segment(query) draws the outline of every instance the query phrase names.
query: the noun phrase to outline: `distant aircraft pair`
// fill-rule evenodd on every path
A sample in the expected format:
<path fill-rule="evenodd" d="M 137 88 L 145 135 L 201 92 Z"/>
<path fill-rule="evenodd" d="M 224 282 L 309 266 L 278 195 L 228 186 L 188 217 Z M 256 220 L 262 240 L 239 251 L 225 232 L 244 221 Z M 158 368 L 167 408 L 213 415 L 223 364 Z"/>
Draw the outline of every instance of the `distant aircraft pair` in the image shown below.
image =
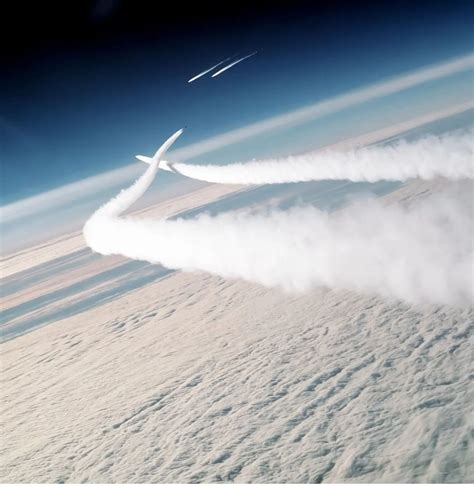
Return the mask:
<path fill-rule="evenodd" d="M 255 51 L 251 53 L 234 61 L 233 61 L 219 70 L 217 72 L 213 73 L 211 77 L 216 77 L 229 69 L 239 63 L 255 55 L 259 51 Z M 228 61 L 233 57 L 229 57 L 224 59 L 218 63 L 206 70 L 189 79 L 188 83 L 194 82 L 196 80 L 207 74 Z"/>

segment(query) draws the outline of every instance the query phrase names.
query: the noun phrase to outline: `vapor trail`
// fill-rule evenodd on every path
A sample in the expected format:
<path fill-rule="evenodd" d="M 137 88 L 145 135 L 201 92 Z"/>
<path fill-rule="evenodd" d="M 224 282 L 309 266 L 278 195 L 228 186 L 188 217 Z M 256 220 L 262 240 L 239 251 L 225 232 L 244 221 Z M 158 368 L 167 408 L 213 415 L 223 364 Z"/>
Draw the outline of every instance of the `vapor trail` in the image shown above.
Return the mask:
<path fill-rule="evenodd" d="M 207 74 L 230 59 L 229 57 L 223 60 L 206 70 L 189 79 L 188 82 L 189 83 L 193 82 L 194 81 Z"/>
<path fill-rule="evenodd" d="M 212 75 L 212 77 L 216 77 L 237 64 L 253 56 L 259 52 L 257 51 L 236 60 L 224 67 Z"/>
<path fill-rule="evenodd" d="M 432 179 L 436 177 L 444 177 L 454 180 L 473 178 L 474 172 L 473 150 L 474 146 L 474 131 L 453 133 L 442 136 L 429 136 L 410 142 L 402 140 L 389 145 L 363 147 L 344 152 L 327 150 L 275 159 L 267 159 L 220 166 L 162 162 L 161 168 L 176 172 L 190 178 L 216 183 L 252 185 L 327 180 L 348 180 L 356 182 L 362 181 L 373 182 L 383 180 L 391 180 L 404 181 L 411 178 Z"/>
<path fill-rule="evenodd" d="M 131 186 L 101 208 L 87 221 L 83 231 L 86 242 L 95 251 L 106 255 L 117 254 L 187 271 L 200 270 L 230 278 L 241 278 L 268 286 L 278 286 L 291 291 L 304 291 L 317 285 L 386 295 L 413 302 L 431 302 L 451 304 L 471 303 L 473 296 L 473 248 L 472 241 L 473 219 L 472 184 L 465 181 L 457 185 L 455 194 L 434 195 L 410 210 L 400 206 L 385 207 L 374 199 L 352 205 L 343 210 L 329 214 L 312 207 L 300 207 L 285 211 L 272 211 L 255 214 L 236 212 L 215 216 L 203 215 L 191 220 L 155 220 L 124 218 L 118 217 L 142 195 L 156 174 L 160 157 L 180 133 L 170 138 L 143 175 Z"/>
<path fill-rule="evenodd" d="M 125 211 L 143 195 L 151 184 L 156 176 L 161 158 L 165 153 L 182 133 L 184 129 L 180 129 L 166 140 L 150 160 L 150 166 L 142 176 L 135 181 L 133 185 L 126 189 L 121 191 L 118 195 L 96 211 L 93 217 L 117 217 Z"/>

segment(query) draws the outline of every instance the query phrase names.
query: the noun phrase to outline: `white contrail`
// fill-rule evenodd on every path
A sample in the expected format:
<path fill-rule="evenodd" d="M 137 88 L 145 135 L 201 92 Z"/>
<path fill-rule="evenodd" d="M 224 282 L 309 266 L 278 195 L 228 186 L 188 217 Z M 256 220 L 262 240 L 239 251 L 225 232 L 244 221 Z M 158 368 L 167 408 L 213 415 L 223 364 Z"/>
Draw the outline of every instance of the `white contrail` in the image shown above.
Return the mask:
<path fill-rule="evenodd" d="M 127 189 L 122 191 L 96 212 L 97 215 L 106 215 L 109 217 L 115 217 L 121 214 L 143 195 L 155 178 L 159 166 L 160 160 L 163 155 L 182 133 L 184 129 L 180 129 L 165 141 L 156 153 L 151 159 L 150 166 L 146 172 L 131 186 Z"/>
<path fill-rule="evenodd" d="M 427 136 L 412 142 L 403 140 L 387 145 L 361 147 L 344 152 L 332 151 L 315 152 L 278 159 L 268 159 L 220 166 L 214 165 L 195 165 L 162 161 L 160 168 L 173 171 L 197 180 L 215 183 L 253 185 L 326 180 L 342 180 L 375 182 L 380 180 L 403 181 L 411 178 L 432 179 L 436 177 L 445 177 L 453 180 L 474 178 L 474 134 L 472 130 L 440 136 Z"/>
<path fill-rule="evenodd" d="M 471 302 L 473 297 L 472 265 L 473 261 L 472 230 L 473 223 L 472 184 L 466 181 L 457 184 L 456 193 L 432 196 L 412 209 L 396 206 L 385 207 L 375 200 L 360 202 L 330 215 L 313 207 L 295 208 L 285 212 L 273 211 L 256 214 L 237 212 L 223 214 L 213 217 L 205 214 L 190 220 L 152 220 L 118 217 L 139 198 L 151 183 L 157 171 L 159 160 L 155 159 L 144 174 L 131 186 L 101 208 L 87 222 L 82 232 L 89 247 L 105 255 L 117 254 L 187 271 L 200 270 L 230 278 L 241 278 L 268 286 L 278 286 L 291 291 L 304 291 L 317 285 L 386 295 L 413 302 L 433 302 L 447 304 L 463 304 Z M 179 131 L 169 143 L 179 136 Z"/>
<path fill-rule="evenodd" d="M 238 59 L 229 64 L 218 71 L 216 73 L 212 74 L 212 77 L 216 77 L 237 64 L 253 56 L 259 52 L 257 51 L 254 52 L 248 55 Z"/>
<path fill-rule="evenodd" d="M 196 80 L 212 71 L 216 68 L 221 65 L 225 62 L 229 60 L 230 58 L 228 57 L 219 62 L 210 68 L 200 73 L 193 77 L 188 80 L 188 83 L 190 83 Z"/>

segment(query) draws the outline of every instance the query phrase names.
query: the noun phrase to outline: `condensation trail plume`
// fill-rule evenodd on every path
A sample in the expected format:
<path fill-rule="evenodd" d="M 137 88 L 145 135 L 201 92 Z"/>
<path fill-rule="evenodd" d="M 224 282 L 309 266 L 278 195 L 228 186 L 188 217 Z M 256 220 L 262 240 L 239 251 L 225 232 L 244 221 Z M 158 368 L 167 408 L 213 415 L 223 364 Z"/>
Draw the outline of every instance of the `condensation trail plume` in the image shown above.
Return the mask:
<path fill-rule="evenodd" d="M 259 214 L 244 212 L 225 213 L 214 217 L 205 214 L 190 220 L 151 220 L 120 217 L 148 188 L 157 172 L 160 157 L 179 135 L 180 130 L 166 142 L 143 175 L 131 186 L 98 210 L 85 224 L 83 232 L 88 246 L 97 252 L 106 255 L 116 254 L 187 271 L 199 270 L 230 278 L 241 278 L 267 286 L 276 286 L 291 291 L 303 291 L 319 286 L 379 294 L 412 302 L 432 302 L 444 304 L 471 305 L 473 297 L 473 206 L 471 181 L 458 182 L 452 192 L 430 196 L 410 209 L 400 205 L 385 206 L 375 199 L 353 204 L 339 211 L 329 214 L 312 207 L 299 207 L 286 211 L 266 211 Z"/>
<path fill-rule="evenodd" d="M 212 71 L 216 68 L 224 63 L 230 59 L 231 58 L 226 58 L 208 69 L 204 71 L 189 79 L 188 82 L 189 83 L 193 82 L 198 79 Z"/>
<path fill-rule="evenodd" d="M 321 151 L 277 159 L 266 159 L 220 166 L 162 162 L 162 167 L 176 172 L 190 178 L 216 183 L 251 185 L 328 180 L 342 180 L 374 182 L 383 180 L 396 181 L 405 181 L 412 178 L 419 178 L 428 180 L 438 177 L 445 177 L 453 180 L 472 179 L 474 174 L 473 150 L 474 146 L 474 133 L 471 131 L 447 134 L 443 136 L 429 136 L 410 142 L 402 140 L 392 144 L 357 148 L 346 152 L 330 151 Z"/>
<path fill-rule="evenodd" d="M 221 69 L 212 75 L 212 77 L 216 77 L 218 76 L 229 69 L 243 61 L 253 56 L 259 52 L 257 51 L 236 60 Z"/>

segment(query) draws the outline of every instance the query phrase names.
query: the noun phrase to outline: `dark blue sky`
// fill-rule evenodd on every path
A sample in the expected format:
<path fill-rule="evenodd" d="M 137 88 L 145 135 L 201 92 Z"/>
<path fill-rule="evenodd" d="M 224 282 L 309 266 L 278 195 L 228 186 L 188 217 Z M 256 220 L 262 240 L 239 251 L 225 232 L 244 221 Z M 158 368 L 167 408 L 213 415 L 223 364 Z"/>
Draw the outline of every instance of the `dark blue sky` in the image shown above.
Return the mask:
<path fill-rule="evenodd" d="M 134 153 L 152 151 L 165 137 L 178 128 L 188 125 L 185 144 L 301 106 L 407 71 L 473 51 L 474 1 L 354 2 L 281 2 L 228 2 L 218 9 L 210 2 L 196 2 L 193 7 L 180 3 L 161 13 L 157 2 L 102 0 L 98 2 L 52 2 L 20 3 L 13 7 L 3 7 L 3 20 L 20 26 L 23 14 L 36 21 L 31 29 L 19 29 L 18 37 L 2 39 L 1 61 L 4 68 L 0 83 L 0 153 L 2 168 L 2 204 L 99 172 L 129 164 Z M 215 79 L 205 78 L 187 85 L 188 78 L 224 57 L 259 49 L 259 54 Z"/>

